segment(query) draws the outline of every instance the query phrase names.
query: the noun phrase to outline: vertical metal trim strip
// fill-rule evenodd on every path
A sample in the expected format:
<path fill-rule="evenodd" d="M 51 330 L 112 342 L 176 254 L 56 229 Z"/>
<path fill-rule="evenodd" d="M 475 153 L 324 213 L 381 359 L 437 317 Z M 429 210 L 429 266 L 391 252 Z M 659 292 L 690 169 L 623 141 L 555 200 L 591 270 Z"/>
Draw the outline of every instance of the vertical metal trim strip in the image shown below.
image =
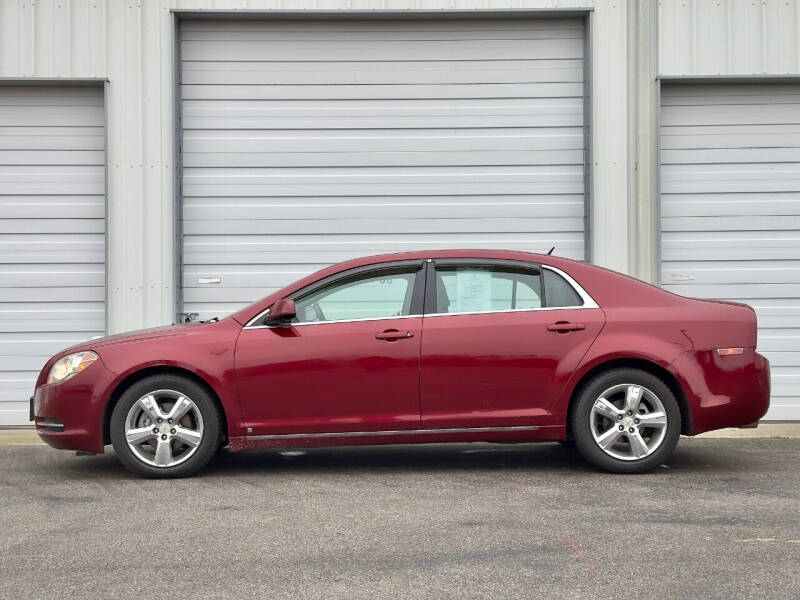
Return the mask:
<path fill-rule="evenodd" d="M 655 283 L 660 286 L 663 285 L 662 276 L 662 201 L 661 197 L 662 193 L 661 182 L 661 121 L 662 103 L 661 99 L 662 87 L 662 81 L 658 80 L 656 87 L 656 100 L 657 106 L 655 122 L 655 154 L 654 158 L 655 164 L 655 205 L 654 209 L 656 224 L 656 238 L 654 258 L 655 262 Z"/>
<path fill-rule="evenodd" d="M 109 102 L 110 82 L 106 79 L 103 83 L 104 139 L 104 288 L 104 334 L 109 335 L 109 329 L 110 289 L 109 280 L 109 159 L 109 151 L 108 147 L 109 143 L 108 127 L 109 123 Z"/>
<path fill-rule="evenodd" d="M 594 255 L 593 242 L 594 237 L 593 182 L 593 122 L 592 118 L 593 108 L 592 96 L 593 74 L 593 45 L 594 11 L 588 11 L 585 16 L 584 47 L 584 99 L 584 206 L 584 260 L 590 264 L 593 260 Z"/>
<path fill-rule="evenodd" d="M 182 149 L 182 94 L 181 90 L 182 80 L 180 26 L 180 17 L 178 13 L 172 12 L 173 56 L 172 64 L 173 72 L 173 117 L 174 121 L 173 132 L 173 219 L 174 233 L 173 248 L 174 258 L 173 262 L 174 276 L 173 310 L 175 323 L 180 323 L 183 310 L 183 289 L 182 285 L 183 267 L 183 194 L 182 190 L 183 176 Z"/>

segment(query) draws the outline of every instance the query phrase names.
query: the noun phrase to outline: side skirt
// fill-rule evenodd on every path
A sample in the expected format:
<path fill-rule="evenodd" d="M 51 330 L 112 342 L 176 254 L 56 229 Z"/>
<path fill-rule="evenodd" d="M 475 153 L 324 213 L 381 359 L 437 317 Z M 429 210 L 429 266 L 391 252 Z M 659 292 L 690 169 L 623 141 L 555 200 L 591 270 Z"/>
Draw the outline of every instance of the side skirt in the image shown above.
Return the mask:
<path fill-rule="evenodd" d="M 296 448 L 342 446 L 406 444 L 465 442 L 527 442 L 560 440 L 566 438 L 566 428 L 562 425 L 555 426 L 525 426 L 462 428 L 341 432 L 277 434 L 230 437 L 230 451 L 265 448 Z"/>

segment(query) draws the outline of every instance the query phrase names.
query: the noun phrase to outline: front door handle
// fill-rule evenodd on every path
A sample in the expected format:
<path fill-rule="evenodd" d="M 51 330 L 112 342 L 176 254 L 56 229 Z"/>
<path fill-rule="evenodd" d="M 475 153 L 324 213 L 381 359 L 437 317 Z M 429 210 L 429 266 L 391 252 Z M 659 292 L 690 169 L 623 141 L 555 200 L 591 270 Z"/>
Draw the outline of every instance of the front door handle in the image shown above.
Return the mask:
<path fill-rule="evenodd" d="M 413 338 L 413 332 L 409 331 L 399 331 L 395 329 L 390 329 L 376 334 L 375 338 L 379 340 L 391 341 L 395 341 L 401 339 Z"/>
<path fill-rule="evenodd" d="M 555 323 L 547 325 L 547 330 L 560 333 L 567 333 L 572 331 L 585 330 L 585 325 L 581 323 L 571 323 L 564 321 L 560 321 Z"/>

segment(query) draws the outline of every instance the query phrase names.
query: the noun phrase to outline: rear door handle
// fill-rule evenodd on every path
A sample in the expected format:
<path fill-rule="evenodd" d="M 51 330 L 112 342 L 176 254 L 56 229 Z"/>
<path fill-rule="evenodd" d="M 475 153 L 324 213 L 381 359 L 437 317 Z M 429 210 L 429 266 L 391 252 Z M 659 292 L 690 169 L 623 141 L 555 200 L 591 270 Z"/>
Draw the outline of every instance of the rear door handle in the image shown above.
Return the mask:
<path fill-rule="evenodd" d="M 409 331 L 400 331 L 392 329 L 384 331 L 375 335 L 375 338 L 379 340 L 391 341 L 395 341 L 401 339 L 413 338 L 413 332 Z"/>
<path fill-rule="evenodd" d="M 585 325 L 581 323 L 571 323 L 562 321 L 547 325 L 547 330 L 555 332 L 563 333 L 567 333 L 572 331 L 585 330 Z"/>

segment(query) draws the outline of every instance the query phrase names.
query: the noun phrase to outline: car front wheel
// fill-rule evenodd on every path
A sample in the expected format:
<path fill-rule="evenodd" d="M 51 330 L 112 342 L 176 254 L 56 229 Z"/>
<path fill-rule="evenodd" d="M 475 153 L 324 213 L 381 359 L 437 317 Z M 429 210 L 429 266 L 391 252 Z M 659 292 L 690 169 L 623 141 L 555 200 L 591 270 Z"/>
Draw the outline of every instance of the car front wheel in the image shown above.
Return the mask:
<path fill-rule="evenodd" d="M 648 471 L 663 463 L 674 451 L 681 432 L 681 415 L 678 403 L 669 387 L 655 375 L 638 369 L 614 369 L 595 376 L 579 392 L 571 415 L 570 426 L 576 445 L 583 456 L 591 463 L 605 470 L 616 473 L 638 473 Z"/>
<path fill-rule="evenodd" d="M 149 477 L 162 478 L 182 477 L 194 474 L 208 463 L 219 447 L 221 436 L 221 419 L 217 405 L 206 390 L 191 379 L 178 375 L 167 374 L 147 377 L 135 383 L 122 394 L 112 413 L 110 427 L 111 439 L 116 454 L 125 467 L 137 474 Z"/>

